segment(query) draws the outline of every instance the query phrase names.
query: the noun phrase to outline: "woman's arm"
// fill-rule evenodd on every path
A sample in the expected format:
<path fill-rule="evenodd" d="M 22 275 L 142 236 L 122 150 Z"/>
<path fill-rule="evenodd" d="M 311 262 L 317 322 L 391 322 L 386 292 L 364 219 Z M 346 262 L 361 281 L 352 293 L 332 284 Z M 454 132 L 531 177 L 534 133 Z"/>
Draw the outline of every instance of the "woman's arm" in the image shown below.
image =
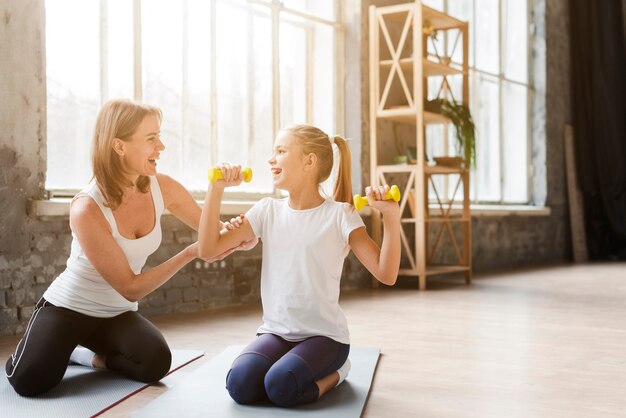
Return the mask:
<path fill-rule="evenodd" d="M 157 178 L 162 192 L 165 207 L 176 217 L 195 231 L 198 231 L 199 227 L 202 208 L 195 200 L 187 189 L 174 179 L 164 174 L 157 174 Z M 216 259 L 222 259 L 233 252 L 239 250 L 249 250 L 255 246 L 258 241 L 256 239 L 244 243 L 205 260 L 210 262 Z M 225 223 L 220 221 L 220 227 L 223 231 L 224 227 L 229 230 L 239 228 L 243 222 L 243 215 L 240 215 Z"/>
<path fill-rule="evenodd" d="M 383 200 L 388 186 L 378 188 L 367 188 L 367 195 L 370 206 L 380 211 L 383 216 L 383 241 L 380 249 L 367 233 L 364 227 L 358 228 L 352 231 L 349 238 L 349 244 L 352 250 L 364 266 L 381 282 L 388 285 L 395 284 L 399 270 L 401 252 L 400 229 L 401 228 L 399 207 L 396 202 Z"/>
<path fill-rule="evenodd" d="M 201 215 L 199 232 L 198 245 L 199 256 L 202 258 L 210 258 L 222 253 L 231 248 L 239 246 L 244 243 L 256 238 L 251 226 L 245 217 L 239 228 L 227 231 L 222 230 L 220 226 L 220 209 L 224 188 L 228 186 L 235 186 L 241 183 L 243 179 L 240 166 L 226 166 L 221 167 L 224 178 L 213 183 L 209 183 Z"/>
<path fill-rule="evenodd" d="M 195 200 L 187 189 L 174 179 L 164 174 L 157 174 L 157 178 L 163 197 L 165 208 L 169 211 L 176 217 L 195 231 L 198 231 L 201 213 L 201 207 Z"/>
<path fill-rule="evenodd" d="M 136 301 L 150 293 L 166 282 L 177 272 L 188 263 L 197 257 L 197 243 L 192 244 L 160 265 L 139 274 L 134 274 L 128 263 L 126 256 L 113 237 L 108 223 L 95 201 L 85 195 L 74 199 L 70 211 L 70 226 L 79 241 L 82 248 L 92 265 L 113 288 L 125 298 L 130 301 Z"/>

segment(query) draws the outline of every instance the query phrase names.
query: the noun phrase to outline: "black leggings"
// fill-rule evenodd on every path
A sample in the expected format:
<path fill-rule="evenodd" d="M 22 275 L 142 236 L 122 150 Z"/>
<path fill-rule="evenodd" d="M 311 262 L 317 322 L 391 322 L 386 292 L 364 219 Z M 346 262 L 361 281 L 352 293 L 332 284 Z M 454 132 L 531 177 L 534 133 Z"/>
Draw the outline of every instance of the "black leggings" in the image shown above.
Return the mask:
<path fill-rule="evenodd" d="M 46 392 L 56 386 L 61 380 L 66 370 L 71 353 L 77 345 L 82 345 L 98 354 L 106 356 L 106 367 L 132 379 L 148 383 L 157 381 L 166 375 L 171 365 L 171 352 L 163 336 L 155 326 L 136 312 L 130 311 L 111 318 L 100 318 L 88 316 L 65 308 L 55 306 L 42 298 L 39 302 L 29 322 L 24 335 L 18 344 L 15 353 L 6 361 L 6 376 L 17 393 L 23 396 L 35 396 Z"/>

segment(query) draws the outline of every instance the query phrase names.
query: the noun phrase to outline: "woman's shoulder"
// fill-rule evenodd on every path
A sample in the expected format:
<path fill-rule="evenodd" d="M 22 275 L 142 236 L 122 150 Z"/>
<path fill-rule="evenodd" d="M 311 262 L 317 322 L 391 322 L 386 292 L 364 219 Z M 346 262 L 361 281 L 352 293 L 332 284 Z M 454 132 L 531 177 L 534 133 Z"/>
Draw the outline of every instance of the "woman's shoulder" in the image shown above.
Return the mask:
<path fill-rule="evenodd" d="M 156 176 L 150 176 L 151 183 L 154 180 L 164 194 L 169 192 L 173 189 L 175 189 L 182 186 L 180 183 L 170 176 L 162 173 L 157 173 Z"/>
<path fill-rule="evenodd" d="M 85 223 L 90 224 L 94 222 L 106 222 L 104 213 L 101 207 L 91 195 L 84 193 L 79 193 L 73 198 L 70 208 L 70 224 L 75 225 Z"/>
<path fill-rule="evenodd" d="M 181 193 L 188 193 L 188 192 L 183 185 L 172 177 L 168 175 L 160 173 L 157 173 L 156 176 L 151 176 L 150 179 L 159 189 L 163 198 L 166 208 L 172 199 L 176 199 L 177 196 Z"/>

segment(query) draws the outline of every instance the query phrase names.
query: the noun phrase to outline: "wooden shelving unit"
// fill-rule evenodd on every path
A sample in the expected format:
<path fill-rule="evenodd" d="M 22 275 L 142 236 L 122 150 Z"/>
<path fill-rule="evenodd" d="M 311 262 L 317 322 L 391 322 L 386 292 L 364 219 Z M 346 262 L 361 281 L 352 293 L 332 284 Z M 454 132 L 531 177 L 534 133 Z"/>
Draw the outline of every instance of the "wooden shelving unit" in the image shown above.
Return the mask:
<path fill-rule="evenodd" d="M 377 184 L 397 182 L 403 192 L 401 201 L 403 262 L 399 275 L 419 276 L 419 289 L 426 289 L 427 277 L 452 273 L 462 273 L 467 283 L 471 282 L 471 218 L 469 202 L 469 149 L 462 150 L 463 163 L 459 166 L 434 165 L 426 157 L 427 137 L 426 125 L 442 124 L 446 133 L 450 121 L 442 115 L 424 111 L 424 99 L 429 97 L 428 77 L 438 77 L 442 82 L 437 98 L 449 98 L 450 91 L 449 77 L 460 77 L 463 103 L 469 104 L 468 72 L 468 24 L 424 5 L 418 0 L 414 2 L 382 7 L 369 6 L 370 40 L 370 152 L 371 184 Z M 415 164 L 394 165 L 382 151 L 382 140 L 379 136 L 379 124 L 386 123 L 414 125 L 415 134 L 414 143 L 416 158 Z M 447 50 L 448 56 L 441 56 L 428 51 L 428 43 L 433 32 L 454 40 L 454 46 L 462 48 L 462 60 L 455 62 L 451 59 L 454 51 Z M 382 230 L 379 216 L 373 215 L 373 237 L 380 242 Z M 452 204 L 462 207 L 461 211 L 452 211 Z M 447 141 L 447 133 L 443 140 Z"/>

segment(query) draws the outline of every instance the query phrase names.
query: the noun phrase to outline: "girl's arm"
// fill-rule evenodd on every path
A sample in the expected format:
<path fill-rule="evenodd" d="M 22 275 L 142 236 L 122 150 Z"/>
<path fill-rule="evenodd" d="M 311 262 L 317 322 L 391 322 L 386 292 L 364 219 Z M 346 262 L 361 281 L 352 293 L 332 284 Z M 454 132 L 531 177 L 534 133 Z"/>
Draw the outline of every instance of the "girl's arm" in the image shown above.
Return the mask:
<path fill-rule="evenodd" d="M 249 222 L 244 218 L 239 228 L 232 230 L 222 230 L 220 219 L 220 209 L 224 188 L 228 186 L 235 186 L 241 183 L 243 179 L 240 166 L 235 166 L 225 165 L 221 167 L 223 178 L 212 183 L 209 183 L 202 211 L 198 233 L 198 249 L 200 258 L 210 258 L 223 253 L 231 248 L 239 246 L 249 241 L 256 239 L 255 235 Z"/>
<path fill-rule="evenodd" d="M 105 280 L 119 293 L 128 300 L 133 302 L 138 300 L 150 293 L 166 282 L 177 272 L 189 262 L 197 257 L 197 243 L 192 244 L 163 263 L 139 274 L 135 274 L 130 267 L 126 256 L 111 234 L 110 226 L 95 201 L 87 196 L 75 198 L 71 206 L 70 213 L 70 225 L 89 261 Z"/>
<path fill-rule="evenodd" d="M 349 244 L 352 250 L 364 266 L 381 282 L 388 285 L 392 285 L 396 282 L 399 270 L 401 251 L 400 230 L 401 226 L 399 206 L 396 202 L 384 200 L 385 193 L 389 190 L 389 186 L 381 186 L 376 188 L 367 187 L 366 191 L 370 206 L 380 211 L 383 216 L 383 239 L 381 248 L 374 242 L 363 227 L 355 229 L 350 233 Z"/>

